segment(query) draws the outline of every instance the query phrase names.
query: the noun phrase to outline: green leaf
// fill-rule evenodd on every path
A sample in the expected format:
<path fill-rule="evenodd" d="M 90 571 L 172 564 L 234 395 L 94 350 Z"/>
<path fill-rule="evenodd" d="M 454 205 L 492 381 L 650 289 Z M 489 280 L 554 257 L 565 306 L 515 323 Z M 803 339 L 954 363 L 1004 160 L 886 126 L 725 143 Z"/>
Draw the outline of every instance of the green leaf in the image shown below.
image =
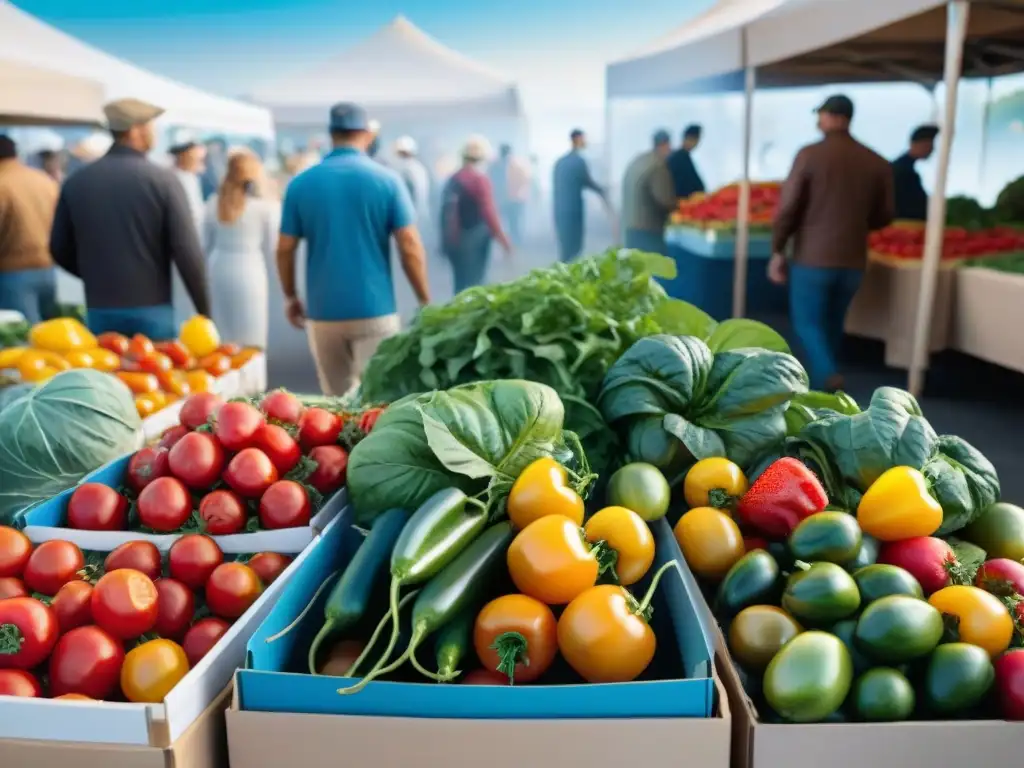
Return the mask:
<path fill-rule="evenodd" d="M 790 349 L 784 338 L 773 329 L 761 322 L 744 318 L 733 318 L 720 323 L 707 338 L 708 346 L 714 354 L 727 351 L 746 348 L 757 348 L 790 354 Z"/>
<path fill-rule="evenodd" d="M 470 448 L 459 441 L 447 426 L 421 409 L 424 429 L 428 444 L 436 457 L 449 471 L 475 479 L 494 477 L 497 472 L 496 468 Z"/>
<path fill-rule="evenodd" d="M 721 457 L 726 455 L 726 449 L 724 441 L 713 431 L 693 424 L 676 414 L 667 414 L 663 420 L 663 428 L 682 442 L 694 459 L 699 460 L 714 457 Z"/>
<path fill-rule="evenodd" d="M 955 436 L 940 436 L 935 443 L 936 452 L 921 468 L 930 486 L 930 490 L 943 508 L 943 522 L 936 535 L 944 536 L 960 530 L 976 520 L 990 506 L 1000 499 L 1000 482 L 995 468 L 987 458 L 965 440 Z"/>

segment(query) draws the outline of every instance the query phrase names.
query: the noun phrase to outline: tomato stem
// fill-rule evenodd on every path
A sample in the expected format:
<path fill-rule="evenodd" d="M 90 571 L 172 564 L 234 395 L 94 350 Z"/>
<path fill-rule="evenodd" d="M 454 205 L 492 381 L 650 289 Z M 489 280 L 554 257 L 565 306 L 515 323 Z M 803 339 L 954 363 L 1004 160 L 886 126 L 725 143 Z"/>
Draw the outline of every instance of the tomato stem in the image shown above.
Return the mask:
<path fill-rule="evenodd" d="M 19 627 L 12 623 L 8 623 L 0 625 L 0 655 L 14 655 L 20 652 L 25 639 Z"/>
<path fill-rule="evenodd" d="M 731 509 L 734 505 L 737 497 L 735 497 L 722 488 L 714 488 L 709 490 L 708 495 L 708 502 L 711 507 L 717 509 Z"/>
<path fill-rule="evenodd" d="M 507 676 L 510 685 L 514 685 L 514 674 L 516 665 L 521 662 L 528 667 L 530 662 L 527 654 L 528 642 L 525 636 L 519 632 L 512 631 L 503 633 L 496 637 L 490 648 L 496 651 L 499 659 L 496 671 Z"/>
<path fill-rule="evenodd" d="M 662 576 L 669 570 L 674 568 L 679 573 L 678 563 L 674 560 L 670 560 L 664 564 L 655 572 L 650 585 L 643 599 L 638 606 L 634 613 L 645 617 L 649 622 L 652 612 L 651 603 Z"/>
<path fill-rule="evenodd" d="M 599 568 L 598 575 L 599 578 L 607 574 L 613 583 L 618 584 L 619 580 L 616 568 L 619 556 L 619 554 L 615 549 L 611 548 L 607 541 L 601 540 L 593 544 L 592 552 L 597 560 Z"/>

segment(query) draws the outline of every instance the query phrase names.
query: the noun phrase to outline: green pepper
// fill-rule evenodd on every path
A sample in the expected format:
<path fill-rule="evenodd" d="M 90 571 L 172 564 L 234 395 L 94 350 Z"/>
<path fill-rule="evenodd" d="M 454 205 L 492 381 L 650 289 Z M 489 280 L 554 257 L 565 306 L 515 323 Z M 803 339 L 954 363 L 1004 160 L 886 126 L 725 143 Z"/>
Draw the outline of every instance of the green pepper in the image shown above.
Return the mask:
<path fill-rule="evenodd" d="M 941 613 L 926 601 L 909 596 L 896 594 L 880 598 L 869 604 L 858 619 L 855 634 L 855 641 L 858 648 L 875 661 L 891 665 L 904 663 L 927 655 L 933 651 L 942 638 L 945 628 Z"/>
<path fill-rule="evenodd" d="M 825 562 L 817 562 L 809 565 L 798 560 L 795 564 L 797 570 L 788 579 L 782 598 L 782 607 L 799 621 L 811 626 L 822 626 L 830 624 L 852 615 L 859 609 L 861 600 L 856 584 L 848 573 L 836 564 Z"/>
<path fill-rule="evenodd" d="M 853 560 L 844 564 L 844 567 L 851 573 L 861 568 L 876 563 L 880 550 L 880 544 L 877 539 L 862 533 L 861 544 L 856 555 Z"/>
<path fill-rule="evenodd" d="M 854 713 L 861 720 L 871 722 L 895 722 L 907 720 L 913 713 L 915 705 L 915 694 L 912 686 L 905 676 L 896 669 L 885 667 L 877 667 L 862 674 L 855 682 L 850 696 Z"/>
<path fill-rule="evenodd" d="M 803 519 L 791 533 L 788 541 L 790 550 L 796 559 L 809 562 L 816 561 L 824 561 L 842 565 L 856 558 L 861 546 L 862 534 L 856 518 L 846 512 L 836 511 L 823 511 Z"/>
<path fill-rule="evenodd" d="M 981 702 L 992 687 L 995 677 L 994 668 L 988 653 L 980 647 L 964 643 L 955 642 L 938 646 L 929 660 L 923 686 L 923 696 L 928 709 L 935 713 L 946 716 L 961 713 L 972 708 Z"/>
<path fill-rule="evenodd" d="M 779 715 L 791 722 L 807 723 L 823 721 L 839 709 L 849 693 L 853 676 L 851 659 L 845 645 L 834 635 L 818 631 L 809 631 L 798 635 L 787 643 L 770 662 L 764 675 L 763 688 L 766 701 Z"/>
<path fill-rule="evenodd" d="M 408 519 L 408 513 L 400 509 L 391 509 L 375 520 L 369 533 L 363 541 L 349 563 L 342 577 L 332 590 L 325 604 L 325 622 L 311 644 L 308 654 L 310 674 L 317 674 L 316 659 L 320 646 L 326 639 L 355 625 L 364 615 L 375 583 Z"/>
<path fill-rule="evenodd" d="M 777 597 L 780 578 L 780 569 L 773 556 L 763 549 L 756 549 L 747 553 L 733 564 L 720 584 L 715 599 L 715 614 L 726 620 L 749 606 L 773 602 Z"/>
<path fill-rule="evenodd" d="M 923 590 L 919 582 L 907 571 L 897 566 L 882 564 L 873 564 L 859 569 L 852 574 L 854 580 L 857 584 L 864 604 L 869 604 L 883 597 L 900 594 L 923 599 Z"/>
<path fill-rule="evenodd" d="M 467 649 L 471 646 L 473 628 L 476 616 L 476 610 L 467 609 L 463 611 L 453 620 L 449 622 L 437 632 L 435 640 L 435 655 L 438 675 L 444 677 L 453 677 L 458 670 L 458 666 L 465 656 Z"/>

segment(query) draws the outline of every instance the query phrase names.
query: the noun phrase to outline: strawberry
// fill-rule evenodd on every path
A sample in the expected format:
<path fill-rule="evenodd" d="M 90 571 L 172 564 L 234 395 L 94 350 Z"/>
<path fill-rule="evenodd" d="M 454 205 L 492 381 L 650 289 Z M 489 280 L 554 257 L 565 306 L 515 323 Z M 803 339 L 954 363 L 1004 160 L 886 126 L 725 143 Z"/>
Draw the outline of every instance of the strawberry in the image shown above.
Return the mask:
<path fill-rule="evenodd" d="M 784 457 L 768 466 L 739 501 L 736 511 L 743 523 L 770 539 L 785 539 L 802 520 L 825 509 L 828 505 L 827 495 L 820 481 L 808 467 L 795 458 Z"/>

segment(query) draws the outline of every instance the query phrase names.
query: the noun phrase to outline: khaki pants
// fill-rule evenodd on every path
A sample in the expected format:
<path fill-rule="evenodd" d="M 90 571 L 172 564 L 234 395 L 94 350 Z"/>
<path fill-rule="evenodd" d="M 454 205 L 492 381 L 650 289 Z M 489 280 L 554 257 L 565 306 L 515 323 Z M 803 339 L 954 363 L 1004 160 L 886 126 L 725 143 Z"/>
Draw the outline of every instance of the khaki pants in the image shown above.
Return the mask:
<path fill-rule="evenodd" d="M 383 317 L 348 321 L 307 321 L 306 325 L 310 347 L 317 369 L 320 386 L 324 394 L 331 396 L 343 396 L 358 385 L 364 368 L 382 341 L 398 333 L 400 329 L 400 319 L 397 313 Z"/>

